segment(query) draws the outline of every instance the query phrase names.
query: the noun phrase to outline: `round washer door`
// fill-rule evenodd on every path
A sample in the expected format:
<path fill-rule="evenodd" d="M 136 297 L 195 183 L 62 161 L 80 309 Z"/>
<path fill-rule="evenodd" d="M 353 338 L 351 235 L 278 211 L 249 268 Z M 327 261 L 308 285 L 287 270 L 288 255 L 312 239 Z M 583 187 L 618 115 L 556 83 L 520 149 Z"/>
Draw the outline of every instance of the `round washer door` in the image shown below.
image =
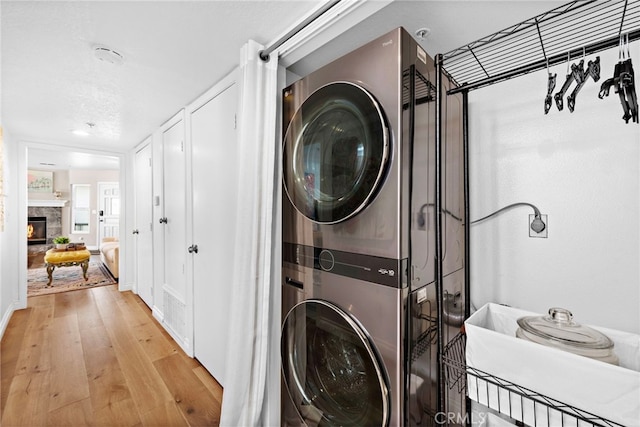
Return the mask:
<path fill-rule="evenodd" d="M 390 402 L 387 377 L 378 355 L 366 334 L 350 315 L 331 303 L 320 300 L 306 300 L 295 306 L 287 315 L 283 325 L 281 347 L 283 378 L 291 400 L 302 419 L 309 425 L 336 426 L 388 426 Z"/>
<path fill-rule="evenodd" d="M 389 132 L 381 107 L 371 94 L 358 85 L 345 82 L 337 82 L 322 87 L 310 95 L 295 113 L 285 133 L 283 152 L 283 179 L 286 192 L 291 202 L 299 212 L 315 222 L 333 224 L 350 218 L 365 208 L 375 195 L 386 170 L 389 154 Z"/>

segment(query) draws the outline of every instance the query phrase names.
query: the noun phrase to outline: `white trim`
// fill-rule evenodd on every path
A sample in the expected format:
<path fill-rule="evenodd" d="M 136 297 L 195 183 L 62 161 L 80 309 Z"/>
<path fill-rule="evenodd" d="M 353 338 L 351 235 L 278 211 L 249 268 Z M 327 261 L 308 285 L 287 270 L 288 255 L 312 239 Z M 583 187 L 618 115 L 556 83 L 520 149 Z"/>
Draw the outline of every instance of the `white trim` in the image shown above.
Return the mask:
<path fill-rule="evenodd" d="M 312 53 L 320 47 L 393 2 L 395 0 L 343 0 L 334 6 L 300 31 L 290 39 L 282 44 L 276 51 L 279 56 L 279 65 L 287 67 Z M 290 27 L 293 28 L 305 20 L 308 15 Z"/>
<path fill-rule="evenodd" d="M 0 322 L 0 339 L 2 339 L 6 330 L 6 329 L 14 311 L 24 307 L 21 307 L 17 306 L 18 301 L 14 301 L 8 306 L 6 311 Z"/>
<path fill-rule="evenodd" d="M 119 181 L 122 201 L 126 199 L 126 189 L 125 152 L 87 149 L 82 147 L 68 146 L 51 143 L 45 143 L 19 139 L 18 144 L 16 173 L 17 177 L 14 188 L 18 196 L 17 222 L 26 226 L 28 201 L 27 186 L 27 154 L 29 149 L 41 149 L 71 152 L 83 152 L 98 155 L 117 157 L 119 161 Z M 16 309 L 27 308 L 27 239 L 20 239 L 17 243 L 18 257 L 17 267 L 18 271 L 18 298 L 15 304 Z M 119 282 L 118 287 L 119 291 L 124 290 L 124 283 L 127 283 L 126 262 L 123 262 L 127 254 L 127 245 L 121 243 L 120 250 Z M 125 215 L 120 215 L 120 230 L 126 230 L 126 220 Z"/>
<path fill-rule="evenodd" d="M 62 207 L 66 206 L 67 202 L 67 200 L 58 199 L 46 200 L 35 200 L 32 199 L 28 200 L 28 207 Z"/>

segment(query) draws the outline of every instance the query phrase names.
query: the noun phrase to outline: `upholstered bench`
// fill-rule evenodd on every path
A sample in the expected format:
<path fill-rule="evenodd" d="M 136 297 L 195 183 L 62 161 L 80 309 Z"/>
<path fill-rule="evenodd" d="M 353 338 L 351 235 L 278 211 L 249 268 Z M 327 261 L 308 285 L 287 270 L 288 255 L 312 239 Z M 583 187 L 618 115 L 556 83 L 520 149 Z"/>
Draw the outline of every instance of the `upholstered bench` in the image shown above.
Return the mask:
<path fill-rule="evenodd" d="M 87 249 L 79 250 L 59 251 L 55 249 L 51 249 L 46 252 L 44 259 L 48 277 L 48 282 L 46 286 L 50 286 L 52 282 L 52 273 L 56 267 L 81 266 L 83 272 L 83 276 L 86 282 L 88 280 L 87 271 L 90 257 L 90 253 Z"/>

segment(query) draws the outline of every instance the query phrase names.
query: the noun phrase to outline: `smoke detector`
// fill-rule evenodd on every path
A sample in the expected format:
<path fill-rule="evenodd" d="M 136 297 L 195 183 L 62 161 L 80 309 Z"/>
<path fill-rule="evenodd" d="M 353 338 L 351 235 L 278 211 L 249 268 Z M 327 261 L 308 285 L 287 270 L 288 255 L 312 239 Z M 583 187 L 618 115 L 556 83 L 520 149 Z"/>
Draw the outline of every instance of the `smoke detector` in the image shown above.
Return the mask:
<path fill-rule="evenodd" d="M 108 47 L 101 45 L 94 45 L 93 48 L 95 56 L 98 60 L 117 65 L 121 65 L 124 61 L 123 55 L 116 51 Z"/>

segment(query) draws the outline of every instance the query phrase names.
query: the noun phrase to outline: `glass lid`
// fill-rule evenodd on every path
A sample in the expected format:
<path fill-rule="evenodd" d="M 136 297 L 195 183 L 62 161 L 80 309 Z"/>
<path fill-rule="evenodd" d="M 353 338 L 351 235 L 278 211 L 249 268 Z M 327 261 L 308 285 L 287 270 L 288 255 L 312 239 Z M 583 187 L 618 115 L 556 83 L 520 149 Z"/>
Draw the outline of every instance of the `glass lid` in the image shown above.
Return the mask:
<path fill-rule="evenodd" d="M 517 322 L 525 335 L 528 339 L 552 345 L 563 347 L 570 351 L 582 350 L 586 351 L 591 350 L 603 350 L 612 349 L 614 345 L 610 338 L 598 331 L 586 326 L 581 325 L 573 321 L 573 316 L 570 311 L 562 308 L 549 308 L 549 315 L 539 316 L 528 316 L 517 319 Z"/>

